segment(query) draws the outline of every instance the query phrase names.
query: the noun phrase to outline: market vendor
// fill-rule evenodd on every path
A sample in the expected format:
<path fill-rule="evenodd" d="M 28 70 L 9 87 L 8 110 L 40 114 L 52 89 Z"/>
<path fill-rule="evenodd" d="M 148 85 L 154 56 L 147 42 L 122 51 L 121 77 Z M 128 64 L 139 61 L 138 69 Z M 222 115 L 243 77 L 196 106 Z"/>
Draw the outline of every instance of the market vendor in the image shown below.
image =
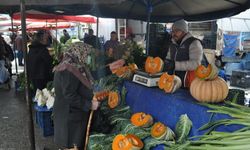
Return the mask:
<path fill-rule="evenodd" d="M 168 73 L 177 75 L 178 76 L 182 79 L 182 87 L 188 88 L 195 74 L 194 71 L 198 66 L 201 62 L 203 57 L 203 48 L 200 40 L 199 40 L 191 35 L 191 34 L 188 30 L 188 25 L 186 21 L 182 19 L 175 22 L 172 27 L 172 43 L 170 44 L 168 54 L 165 59 L 164 62 L 165 63 L 164 68 Z"/>
<path fill-rule="evenodd" d="M 110 34 L 110 38 L 111 36 L 110 40 L 107 41 L 104 46 L 105 50 L 105 52 L 111 55 L 114 59 L 115 60 L 117 60 L 121 58 L 123 54 L 123 52 L 122 52 L 118 49 L 119 45 L 120 44 L 118 40 L 118 36 L 116 32 L 114 31 L 113 30 Z"/>
<path fill-rule="evenodd" d="M 99 105 L 93 94 L 93 85 L 94 81 L 90 69 L 87 64 L 88 60 L 88 56 L 95 50 L 87 44 L 81 42 L 77 42 L 69 46 L 63 53 L 63 58 L 59 65 L 54 68 L 55 73 L 54 78 L 55 96 L 56 94 L 53 111 L 54 119 L 54 137 L 55 143 L 59 146 L 63 148 L 72 148 L 76 145 L 79 149 L 83 149 L 85 136 L 88 120 L 90 110 L 96 110 Z M 109 66 L 111 70 L 119 68 L 122 64 L 118 61 L 111 64 Z"/>

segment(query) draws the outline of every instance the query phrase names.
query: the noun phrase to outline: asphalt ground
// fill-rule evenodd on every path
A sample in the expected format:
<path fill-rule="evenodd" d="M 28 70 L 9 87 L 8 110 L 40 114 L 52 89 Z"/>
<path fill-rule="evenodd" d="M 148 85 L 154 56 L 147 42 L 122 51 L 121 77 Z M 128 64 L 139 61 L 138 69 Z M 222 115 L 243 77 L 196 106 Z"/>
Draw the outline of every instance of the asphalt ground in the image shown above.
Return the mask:
<path fill-rule="evenodd" d="M 11 82 L 10 80 L 11 85 L 11 89 L 9 91 L 5 85 L 0 85 L 0 141 L 0 150 L 29 150 L 30 148 L 29 134 L 28 121 L 29 116 L 28 113 L 28 109 L 25 98 L 24 92 L 19 92 L 15 90 L 14 84 L 15 76 L 13 76 Z M 34 129 L 36 150 L 58 150 L 58 147 L 54 144 L 53 140 L 53 136 L 44 137 L 41 129 L 35 121 L 34 122 Z M 33 108 L 33 121 L 35 118 L 35 111 Z"/>

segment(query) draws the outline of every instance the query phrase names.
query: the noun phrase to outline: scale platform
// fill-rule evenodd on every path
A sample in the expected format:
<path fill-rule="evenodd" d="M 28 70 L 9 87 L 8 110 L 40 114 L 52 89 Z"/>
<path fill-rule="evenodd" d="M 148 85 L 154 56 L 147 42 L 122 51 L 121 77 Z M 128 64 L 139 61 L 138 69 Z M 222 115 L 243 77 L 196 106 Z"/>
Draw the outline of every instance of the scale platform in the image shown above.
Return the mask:
<path fill-rule="evenodd" d="M 158 86 L 158 82 L 162 73 L 152 74 L 147 73 L 143 71 L 137 70 L 134 75 L 133 78 L 133 82 L 149 87 L 153 87 Z"/>

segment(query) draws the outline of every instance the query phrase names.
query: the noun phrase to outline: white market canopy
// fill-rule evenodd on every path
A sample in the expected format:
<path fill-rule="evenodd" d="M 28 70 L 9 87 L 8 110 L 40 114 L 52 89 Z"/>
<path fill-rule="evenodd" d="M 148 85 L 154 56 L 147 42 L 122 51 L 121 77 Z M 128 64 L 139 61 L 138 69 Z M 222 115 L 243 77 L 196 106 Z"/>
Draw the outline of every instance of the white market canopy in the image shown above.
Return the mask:
<path fill-rule="evenodd" d="M 224 31 L 241 32 L 250 32 L 250 9 L 247 10 L 239 14 L 228 18 L 218 19 L 217 22 L 218 28 Z"/>

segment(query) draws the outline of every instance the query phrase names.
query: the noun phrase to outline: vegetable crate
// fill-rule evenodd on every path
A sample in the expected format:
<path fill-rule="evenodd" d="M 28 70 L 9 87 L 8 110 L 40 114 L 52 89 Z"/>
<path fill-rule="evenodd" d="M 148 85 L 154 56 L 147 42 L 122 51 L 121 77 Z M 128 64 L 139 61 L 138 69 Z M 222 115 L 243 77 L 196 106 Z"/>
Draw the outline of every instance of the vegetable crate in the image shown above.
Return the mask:
<path fill-rule="evenodd" d="M 51 116 L 52 114 L 52 110 L 49 110 L 45 107 L 46 108 L 42 107 L 36 105 L 35 107 L 36 113 L 35 112 L 36 122 L 42 130 L 43 134 L 44 137 L 49 136 L 55 135 L 54 134 L 54 130 L 53 121 Z"/>

